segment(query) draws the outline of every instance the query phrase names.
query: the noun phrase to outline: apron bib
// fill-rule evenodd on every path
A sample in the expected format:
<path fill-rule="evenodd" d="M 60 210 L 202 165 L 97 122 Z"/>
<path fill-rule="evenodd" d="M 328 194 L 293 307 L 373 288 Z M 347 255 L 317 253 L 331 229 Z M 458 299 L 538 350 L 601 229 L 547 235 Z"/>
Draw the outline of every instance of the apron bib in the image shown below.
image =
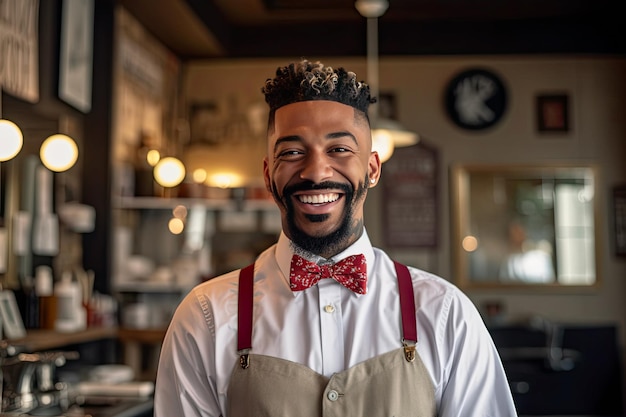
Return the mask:
<path fill-rule="evenodd" d="M 263 355 L 249 354 L 251 348 L 253 276 L 254 264 L 242 269 L 240 275 L 238 325 L 238 349 L 241 354 L 240 362 L 234 367 L 228 389 L 227 417 L 361 417 L 365 416 L 398 417 L 436 417 L 436 409 L 433 384 L 426 369 L 415 350 L 417 336 L 413 290 L 409 270 L 403 265 L 395 262 L 399 285 L 403 332 L 403 347 L 359 363 L 344 371 L 335 374 L 328 378 L 301 364 L 278 358 Z"/>

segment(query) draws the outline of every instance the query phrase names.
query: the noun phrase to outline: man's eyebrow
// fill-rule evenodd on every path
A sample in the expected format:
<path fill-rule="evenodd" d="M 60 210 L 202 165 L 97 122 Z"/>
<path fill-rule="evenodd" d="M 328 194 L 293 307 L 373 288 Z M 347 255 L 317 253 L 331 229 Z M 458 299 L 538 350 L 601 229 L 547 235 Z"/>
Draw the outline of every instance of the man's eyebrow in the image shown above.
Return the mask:
<path fill-rule="evenodd" d="M 347 136 L 351 138 L 356 145 L 358 145 L 358 142 L 356 138 L 352 133 L 345 131 L 341 131 L 337 132 L 334 132 L 327 135 L 327 139 L 332 139 L 341 138 Z"/>
<path fill-rule="evenodd" d="M 274 145 L 274 151 L 275 153 L 277 149 L 280 144 L 288 142 L 302 142 L 302 138 L 300 136 L 294 135 L 288 135 L 290 136 L 279 137 Z"/>
<path fill-rule="evenodd" d="M 340 138 L 347 137 L 351 138 L 354 143 L 358 146 L 358 142 L 356 138 L 352 133 L 345 131 L 341 131 L 337 132 L 333 132 L 326 135 L 326 139 L 330 140 L 332 139 L 336 139 Z M 291 142 L 302 142 L 302 138 L 297 135 L 289 135 L 282 137 L 278 138 L 274 146 L 274 151 L 275 153 L 279 145 L 284 143 Z"/>
<path fill-rule="evenodd" d="M 359 142 L 356 140 L 356 136 L 349 132 L 342 131 L 340 132 L 336 132 L 330 133 L 325 137 L 328 139 L 335 139 L 342 138 L 346 136 L 348 136 L 353 141 L 355 145 L 359 146 Z"/>

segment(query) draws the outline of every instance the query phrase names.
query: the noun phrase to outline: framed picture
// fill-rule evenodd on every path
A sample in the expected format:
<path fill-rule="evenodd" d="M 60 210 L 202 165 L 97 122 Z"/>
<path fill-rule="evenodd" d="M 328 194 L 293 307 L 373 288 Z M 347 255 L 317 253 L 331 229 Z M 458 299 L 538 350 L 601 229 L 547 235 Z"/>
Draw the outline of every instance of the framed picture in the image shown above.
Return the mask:
<path fill-rule="evenodd" d="M 613 190 L 613 196 L 614 236 L 615 254 L 618 256 L 626 256 L 626 185 L 622 186 L 616 187 Z"/>
<path fill-rule="evenodd" d="M 598 272 L 598 248 L 594 243 L 599 241 L 599 196 L 597 168 L 594 164 L 540 164 L 526 165 L 504 164 L 459 164 L 452 165 L 450 172 L 451 248 L 455 279 L 461 288 L 471 290 L 477 289 L 563 291 L 595 289 L 601 282 L 601 276 Z"/>
<path fill-rule="evenodd" d="M 392 158 L 385 163 L 385 171 L 381 183 L 384 199 L 383 211 L 384 215 L 385 245 L 391 248 L 433 248 L 438 246 L 439 207 L 438 202 L 438 152 L 435 147 L 421 141 L 415 145 L 396 149 Z"/>
<path fill-rule="evenodd" d="M 565 94 L 557 94 L 555 95 L 539 95 L 536 100 L 537 122 L 537 128 L 539 132 L 567 132 L 569 129 L 569 109 L 568 96 Z"/>
<path fill-rule="evenodd" d="M 62 18 L 59 77 L 59 97 L 66 102 L 82 112 L 86 113 L 91 110 L 92 100 L 93 39 L 94 11 L 94 0 L 63 0 L 62 11 Z"/>
<path fill-rule="evenodd" d="M 0 327 L 4 335 L 8 339 L 18 339 L 26 336 L 23 320 L 18 308 L 14 293 L 9 290 L 0 291 Z"/>

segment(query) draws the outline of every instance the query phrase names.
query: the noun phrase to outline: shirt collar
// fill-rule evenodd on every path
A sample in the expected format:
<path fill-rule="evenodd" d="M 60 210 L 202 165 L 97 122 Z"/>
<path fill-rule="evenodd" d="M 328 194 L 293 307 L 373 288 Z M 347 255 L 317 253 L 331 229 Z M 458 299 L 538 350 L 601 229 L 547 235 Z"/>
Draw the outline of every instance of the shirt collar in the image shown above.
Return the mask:
<path fill-rule="evenodd" d="M 334 256 L 329 259 L 333 264 L 351 255 L 362 254 L 366 257 L 368 277 L 372 276 L 374 263 L 375 259 L 374 255 L 374 251 L 366 230 L 364 229 L 362 235 L 357 241 L 340 253 Z M 281 231 L 276 247 L 275 255 L 277 263 L 288 288 L 289 286 L 289 278 L 291 261 L 294 251 L 290 239 Z M 324 259 L 319 257 L 311 261 L 318 261 Z M 294 292 L 294 295 L 299 294 Z M 369 288 L 369 279 L 368 286 Z"/>

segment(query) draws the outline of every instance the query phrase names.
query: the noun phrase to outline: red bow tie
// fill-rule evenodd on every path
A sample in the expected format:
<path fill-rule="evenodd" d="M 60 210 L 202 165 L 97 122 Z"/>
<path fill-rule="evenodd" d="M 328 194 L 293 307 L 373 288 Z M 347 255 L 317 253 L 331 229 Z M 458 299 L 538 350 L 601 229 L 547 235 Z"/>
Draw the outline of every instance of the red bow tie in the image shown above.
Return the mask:
<path fill-rule="evenodd" d="M 367 270 L 365 255 L 353 255 L 346 258 L 333 265 L 318 265 L 297 255 L 293 255 L 291 263 L 290 276 L 290 287 L 292 291 L 302 291 L 318 283 L 320 279 L 327 278 L 332 278 L 354 292 L 360 294 L 366 294 Z"/>

